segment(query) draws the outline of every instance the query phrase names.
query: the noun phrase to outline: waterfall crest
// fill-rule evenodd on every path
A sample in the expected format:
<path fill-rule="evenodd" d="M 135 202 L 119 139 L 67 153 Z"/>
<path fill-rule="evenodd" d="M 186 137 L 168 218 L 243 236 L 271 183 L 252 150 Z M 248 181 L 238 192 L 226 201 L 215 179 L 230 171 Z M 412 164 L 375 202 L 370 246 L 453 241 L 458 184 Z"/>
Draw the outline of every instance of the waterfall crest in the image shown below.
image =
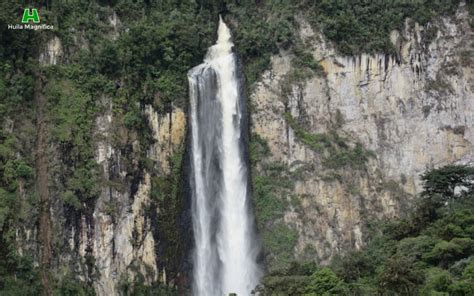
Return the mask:
<path fill-rule="evenodd" d="M 193 261 L 193 295 L 201 296 L 226 295 L 236 293 L 240 296 L 249 295 L 258 283 L 262 274 L 256 260 L 260 250 L 256 238 L 253 214 L 249 208 L 250 195 L 246 157 L 246 146 L 247 127 L 245 101 L 241 89 L 236 56 L 232 51 L 233 46 L 230 30 L 220 17 L 217 43 L 209 48 L 203 64 L 195 67 L 189 71 L 188 78 L 190 86 L 190 115 L 192 142 L 191 188 L 193 201 L 192 209 L 195 246 Z"/>

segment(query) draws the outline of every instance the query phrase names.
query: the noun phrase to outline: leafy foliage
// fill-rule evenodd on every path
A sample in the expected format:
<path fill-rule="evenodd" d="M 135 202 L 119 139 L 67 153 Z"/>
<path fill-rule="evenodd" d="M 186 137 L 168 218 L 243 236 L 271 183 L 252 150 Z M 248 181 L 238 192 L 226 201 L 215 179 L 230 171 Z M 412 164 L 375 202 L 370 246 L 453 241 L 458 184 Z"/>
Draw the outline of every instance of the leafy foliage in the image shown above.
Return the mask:
<path fill-rule="evenodd" d="M 453 13 L 460 1 L 458 0 L 445 0 L 431 1 L 427 0 L 417 1 L 361 1 L 341 0 L 339 1 L 304 1 L 306 6 L 306 13 L 314 26 L 321 28 L 327 38 L 333 42 L 340 53 L 350 55 L 366 52 L 370 53 L 377 52 L 384 52 L 393 53 L 394 49 L 389 39 L 390 32 L 395 29 L 401 30 L 407 17 L 424 25 L 436 15 Z"/>
<path fill-rule="evenodd" d="M 26 30 L 20 33 L 14 30 L 9 30 L 7 25 L 17 21 L 17 1 L 1 1 L 0 6 L 0 34 L 1 38 L 0 51 L 0 247 L 0 295 L 36 295 L 41 294 L 42 289 L 39 283 L 39 276 L 31 257 L 21 255 L 16 246 L 16 226 L 35 217 L 35 211 L 36 199 L 33 188 L 33 181 L 35 177 L 34 166 L 34 159 L 29 148 L 30 142 L 34 138 L 34 134 L 28 127 L 29 120 L 34 116 L 32 105 L 35 81 L 34 76 L 35 63 L 30 61 L 31 57 L 36 54 L 37 47 L 29 45 L 36 44 L 40 41 L 39 36 L 32 31 Z M 14 130 L 16 126 L 20 126 L 18 133 Z M 20 195 L 27 190 L 32 193 Z"/>
<path fill-rule="evenodd" d="M 87 286 L 82 282 L 75 279 L 70 275 L 67 275 L 60 280 L 57 286 L 54 290 L 53 295 L 56 296 L 94 296 L 95 294 L 94 290 L 90 287 Z"/>
<path fill-rule="evenodd" d="M 439 169 L 430 171 L 422 175 L 421 179 L 424 181 L 424 190 L 423 195 L 428 196 L 440 195 L 445 199 L 452 199 L 461 196 L 466 193 L 474 191 L 474 167 L 449 165 Z M 456 189 L 460 191 L 456 193 Z"/>
<path fill-rule="evenodd" d="M 165 285 L 161 285 L 157 283 L 150 286 L 145 283 L 145 280 L 140 273 L 132 282 L 126 279 L 122 279 L 120 287 L 121 291 L 124 295 L 137 296 L 151 296 L 155 295 L 170 296 L 175 296 L 179 294 L 176 288 L 172 288 Z"/>
<path fill-rule="evenodd" d="M 261 72 L 268 68 L 270 61 L 270 55 L 278 52 L 280 48 L 288 48 L 296 42 L 295 34 L 296 22 L 294 17 L 298 7 L 298 3 L 291 3 L 286 1 L 276 0 L 269 0 L 256 3 L 252 1 L 220 1 L 226 3 L 230 3 L 227 6 L 230 18 L 238 20 L 239 24 L 233 28 L 234 37 L 234 41 L 237 51 L 243 60 L 245 76 L 247 80 L 247 88 L 251 88 L 258 78 Z"/>
<path fill-rule="evenodd" d="M 262 158 L 270 155 L 270 151 L 266 141 L 257 134 L 253 134 L 250 143 L 250 160 L 252 168 L 251 172 L 253 192 L 252 196 L 257 225 L 262 239 L 267 266 L 271 270 L 283 268 L 289 264 L 293 259 L 294 254 L 293 250 L 297 240 L 297 232 L 282 221 L 283 215 L 288 208 L 289 204 L 285 196 L 289 195 L 293 187 L 292 176 L 285 165 L 276 163 L 262 164 Z M 262 166 L 257 168 L 257 163 Z"/>
<path fill-rule="evenodd" d="M 297 233 L 288 226 L 280 222 L 272 226 L 270 230 L 262 233 L 262 237 L 264 242 L 264 245 L 270 253 L 267 257 L 269 264 L 272 269 L 276 269 L 281 268 L 288 265 L 292 261 L 293 257 L 293 249 L 296 244 L 298 237 Z"/>
<path fill-rule="evenodd" d="M 356 143 L 353 148 L 348 145 L 348 139 L 341 136 L 334 130 L 328 133 L 314 134 L 307 131 L 287 112 L 284 115 L 286 121 L 293 130 L 297 138 L 304 144 L 313 150 L 323 154 L 323 164 L 329 168 L 338 169 L 346 167 L 350 167 L 353 169 L 363 169 L 369 158 L 375 156 L 373 152 L 365 149 L 360 143 Z"/>
<path fill-rule="evenodd" d="M 311 280 L 309 286 L 309 291 L 308 295 L 332 295 L 339 294 L 343 289 L 343 283 L 331 269 L 326 267 L 318 270 L 311 276 Z"/>

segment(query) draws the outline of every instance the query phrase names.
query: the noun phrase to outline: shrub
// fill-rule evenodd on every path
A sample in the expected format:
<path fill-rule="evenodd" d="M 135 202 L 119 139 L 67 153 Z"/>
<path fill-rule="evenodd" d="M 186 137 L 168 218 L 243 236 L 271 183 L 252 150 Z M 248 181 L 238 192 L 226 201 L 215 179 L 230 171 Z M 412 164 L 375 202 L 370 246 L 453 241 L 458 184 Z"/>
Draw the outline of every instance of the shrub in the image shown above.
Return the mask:
<path fill-rule="evenodd" d="M 423 272 L 415 265 L 413 260 L 403 256 L 391 256 L 383 266 L 378 276 L 379 290 L 406 295 L 416 294 L 416 292 L 420 284 L 423 283 Z"/>
<path fill-rule="evenodd" d="M 124 121 L 124 125 L 129 129 L 134 129 L 138 130 L 140 127 L 142 123 L 142 119 L 140 114 L 139 114 L 137 110 L 131 110 L 125 114 L 123 119 Z"/>
<path fill-rule="evenodd" d="M 410 258 L 413 260 L 418 260 L 422 259 L 423 255 L 431 251 L 435 245 L 440 241 L 436 239 L 425 235 L 420 235 L 422 236 L 403 238 L 397 245 L 397 254 L 405 257 Z"/>
<path fill-rule="evenodd" d="M 449 287 L 452 284 L 453 280 L 449 272 L 445 270 L 438 268 L 430 268 L 425 272 L 426 276 L 425 282 L 424 286 L 420 290 L 420 294 L 428 296 L 435 295 L 448 295 Z"/>
<path fill-rule="evenodd" d="M 441 241 L 435 245 L 431 251 L 427 253 L 424 257 L 427 260 L 435 263 L 439 263 L 442 266 L 446 266 L 451 263 L 463 257 L 463 250 L 462 246 L 455 242 L 450 241 L 450 242 L 445 241 Z"/>
<path fill-rule="evenodd" d="M 53 294 L 55 296 L 94 296 L 96 295 L 92 287 L 89 286 L 85 283 L 76 279 L 71 275 L 67 275 L 60 280 L 57 287 L 54 289 Z"/>
<path fill-rule="evenodd" d="M 262 233 L 262 237 L 266 251 L 270 253 L 269 260 L 270 260 L 269 265 L 273 270 L 281 269 L 287 267 L 294 258 L 294 248 L 297 242 L 298 237 L 298 233 L 283 223 L 279 222 L 274 224 L 269 230 Z"/>
<path fill-rule="evenodd" d="M 311 281 L 308 287 L 309 293 L 306 295 L 334 295 L 339 294 L 343 291 L 344 287 L 343 286 L 343 282 L 336 275 L 332 270 L 326 267 L 319 270 L 314 273 L 311 277 Z"/>
<path fill-rule="evenodd" d="M 74 208 L 78 210 L 82 208 L 82 206 L 81 202 L 77 197 L 72 191 L 67 191 L 63 193 L 62 198 L 65 204 Z"/>
<path fill-rule="evenodd" d="M 361 143 L 357 142 L 354 148 L 349 147 L 346 143 L 350 141 L 346 138 L 341 136 L 334 130 L 332 130 L 328 133 L 314 134 L 307 131 L 303 128 L 289 112 L 284 113 L 284 117 L 289 126 L 293 129 L 298 140 L 299 140 L 313 150 L 323 154 L 323 163 L 326 167 L 334 169 L 340 169 L 346 167 L 350 167 L 354 169 L 364 169 L 369 158 L 376 156 L 373 152 L 365 149 Z"/>

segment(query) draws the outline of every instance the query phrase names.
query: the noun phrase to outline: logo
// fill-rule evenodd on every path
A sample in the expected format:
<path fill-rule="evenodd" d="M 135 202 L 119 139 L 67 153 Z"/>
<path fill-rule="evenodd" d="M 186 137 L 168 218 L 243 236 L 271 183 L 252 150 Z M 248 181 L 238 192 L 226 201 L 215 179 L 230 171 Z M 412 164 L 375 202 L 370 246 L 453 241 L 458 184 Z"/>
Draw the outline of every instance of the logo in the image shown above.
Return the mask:
<path fill-rule="evenodd" d="M 40 24 L 40 16 L 37 8 L 26 8 L 23 10 L 23 14 L 21 18 L 21 23 L 15 24 L 8 24 L 7 26 L 9 30 L 53 30 L 55 26 L 46 24 Z"/>
<path fill-rule="evenodd" d="M 23 16 L 21 22 L 24 23 L 29 23 L 30 19 L 33 23 L 40 23 L 40 20 L 38 12 L 36 8 L 31 9 L 27 8 L 25 10 L 24 8 Z"/>

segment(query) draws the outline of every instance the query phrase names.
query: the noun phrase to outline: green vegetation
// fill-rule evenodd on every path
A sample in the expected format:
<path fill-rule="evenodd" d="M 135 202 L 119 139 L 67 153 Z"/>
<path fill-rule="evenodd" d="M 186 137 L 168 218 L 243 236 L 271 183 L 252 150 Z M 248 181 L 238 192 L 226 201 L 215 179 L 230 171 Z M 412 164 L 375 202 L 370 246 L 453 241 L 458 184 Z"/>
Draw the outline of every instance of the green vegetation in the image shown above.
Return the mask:
<path fill-rule="evenodd" d="M 53 293 L 54 296 L 94 296 L 96 295 L 92 287 L 85 286 L 83 282 L 76 280 L 72 275 L 68 275 L 63 278 L 59 280 L 56 288 Z"/>
<path fill-rule="evenodd" d="M 270 0 L 268 1 L 232 1 L 219 1 L 222 3 L 228 3 L 226 6 L 228 10 L 229 18 L 234 19 L 238 21 L 238 26 L 233 26 L 234 42 L 236 49 L 243 61 L 247 89 L 250 90 L 255 82 L 259 79 L 259 75 L 268 68 L 270 61 L 270 55 L 278 53 L 280 48 L 288 48 L 295 43 L 296 39 L 295 31 L 296 27 L 295 14 L 297 10 L 297 4 L 290 1 Z"/>
<path fill-rule="evenodd" d="M 349 140 L 339 135 L 336 130 L 331 130 L 329 133 L 315 134 L 308 132 L 302 128 L 300 124 L 287 111 L 284 115 L 286 121 L 293 130 L 297 138 L 304 144 L 313 150 L 322 154 L 323 156 L 323 163 L 327 168 L 338 169 L 348 167 L 355 169 L 364 169 L 369 158 L 376 156 L 373 152 L 366 149 L 360 143 L 356 143 L 353 148 L 348 144 Z"/>
<path fill-rule="evenodd" d="M 294 48 L 294 51 L 295 57 L 292 61 L 292 63 L 293 67 L 298 68 L 305 68 L 309 69 L 318 73 L 322 73 L 323 69 L 321 65 L 315 60 L 311 52 L 304 49 L 308 46 L 307 45 L 298 43 Z"/>
<path fill-rule="evenodd" d="M 251 174 L 252 178 L 253 195 L 252 195 L 257 224 L 261 236 L 264 249 L 267 267 L 270 270 L 280 269 L 286 267 L 294 258 L 294 248 L 296 244 L 298 236 L 296 231 L 283 222 L 283 215 L 290 205 L 286 197 L 291 195 L 294 184 L 294 174 L 290 173 L 285 165 L 274 163 L 270 163 L 266 164 L 262 163 L 263 158 L 270 156 L 270 151 L 265 140 L 255 133 L 251 136 L 250 149 L 250 159 L 252 166 Z"/>
<path fill-rule="evenodd" d="M 451 197 L 456 198 L 462 197 L 463 194 L 474 191 L 474 184 L 472 181 L 472 177 L 474 174 L 474 168 L 472 167 L 450 165 L 442 168 L 442 169 L 430 171 L 424 174 L 421 178 L 424 182 L 424 195 L 429 197 L 430 196 L 439 195 L 446 199 Z M 459 194 L 455 194 L 456 186 L 460 190 Z"/>
<path fill-rule="evenodd" d="M 86 88 L 84 91 L 84 84 L 76 82 L 81 79 L 73 74 L 70 77 L 67 81 L 63 75 L 68 75 L 67 68 L 61 70 L 58 66 L 55 72 L 50 74 L 51 80 L 48 84 L 44 94 L 48 97 L 48 106 L 52 128 L 50 132 L 53 141 L 58 143 L 62 161 L 67 165 L 63 166 L 61 174 L 65 181 L 62 196 L 65 203 L 75 209 L 79 210 L 84 202 L 88 202 L 97 198 L 100 190 L 98 182 L 99 178 L 98 166 L 94 158 L 95 150 L 92 137 L 95 122 L 94 121 L 95 116 L 99 110 L 97 103 L 93 96 L 95 93 L 91 92 Z"/>
<path fill-rule="evenodd" d="M 303 143 L 308 146 L 312 149 L 318 152 L 323 152 L 325 148 L 331 147 L 331 140 L 329 135 L 325 134 L 313 134 L 305 130 L 300 126 L 289 112 L 288 112 L 283 115 L 288 124 L 294 131 L 297 138 Z"/>
<path fill-rule="evenodd" d="M 179 295 L 176 288 L 172 288 L 156 283 L 152 285 L 146 285 L 145 280 L 141 274 L 139 274 L 133 281 L 123 278 L 120 285 L 121 291 L 124 295 L 135 296 L 152 296 L 156 295 L 165 296 L 175 296 Z"/>
<path fill-rule="evenodd" d="M 255 176 L 253 184 L 254 185 L 255 205 L 255 210 L 258 214 L 258 222 L 259 226 L 264 226 L 268 223 L 274 221 L 276 217 L 282 215 L 285 208 L 285 202 L 275 196 L 275 187 L 280 187 L 278 181 L 271 178 L 267 176 Z"/>
<path fill-rule="evenodd" d="M 340 53 L 350 55 L 366 52 L 370 53 L 379 52 L 395 53 L 395 49 L 391 43 L 389 37 L 390 32 L 395 29 L 402 30 L 407 17 L 423 25 L 430 21 L 434 16 L 452 14 L 459 5 L 460 0 L 445 0 L 431 1 L 427 0 L 415 1 L 361 1 L 341 0 L 339 1 L 303 1 L 306 8 L 306 15 L 313 25 L 321 29 L 327 38 L 333 42 Z"/>
<path fill-rule="evenodd" d="M 439 188 L 458 188 L 467 184 L 472 185 L 474 174 L 472 168 L 460 166 L 449 166 L 429 171 L 423 175 L 424 191 L 420 196 L 416 208 L 403 219 L 379 223 L 382 227 L 379 233 L 375 235 L 363 250 L 351 251 L 334 258 L 328 267 L 319 267 L 312 263 L 293 263 L 288 267 L 279 271 L 275 271 L 264 279 L 259 291 L 264 295 L 289 295 L 293 294 L 308 295 L 472 295 L 474 291 L 474 193 L 473 187 L 466 187 L 464 192 L 447 191 L 439 192 Z"/>
<path fill-rule="evenodd" d="M 300 86 L 305 83 L 307 79 L 315 75 L 324 76 L 325 74 L 324 69 L 321 64 L 315 60 L 310 50 L 310 45 L 306 45 L 303 41 L 298 39 L 293 49 L 294 55 L 291 62 L 292 67 L 290 71 L 285 75 L 281 84 L 281 89 L 282 95 L 285 99 L 292 94 L 294 84 Z"/>
<path fill-rule="evenodd" d="M 262 238 L 266 253 L 267 267 L 269 270 L 278 269 L 284 268 L 294 260 L 294 248 L 297 242 L 298 238 L 298 233 L 282 222 L 278 222 L 280 223 L 276 223 L 262 232 Z"/>
<path fill-rule="evenodd" d="M 36 215 L 37 198 L 34 192 L 34 180 L 35 176 L 34 163 L 34 157 L 30 148 L 30 141 L 34 141 L 35 135 L 30 123 L 31 119 L 34 118 L 33 97 L 35 84 L 34 73 L 34 68 L 29 59 L 35 54 L 36 48 L 28 44 L 37 44 L 39 38 L 32 32 L 27 31 L 23 34 L 18 34 L 12 30 L 7 30 L 7 24 L 16 21 L 16 1 L 3 1 L 0 5 L 0 34 L 1 38 L 0 53 L 0 247 L 0 295 L 39 295 L 42 289 L 39 280 L 39 275 L 30 256 L 22 256 L 17 247 L 17 234 L 22 232 L 16 228 L 25 222 L 35 219 Z"/>
<path fill-rule="evenodd" d="M 161 259 L 168 266 L 168 271 L 173 267 L 178 265 L 180 258 L 175 254 L 183 250 L 183 244 L 185 244 L 185 239 L 182 238 L 179 229 L 180 216 L 183 210 L 182 187 L 182 162 L 183 150 L 177 150 L 170 157 L 170 174 L 152 177 L 151 198 L 152 196 L 152 208 L 160 209 L 160 213 L 156 219 L 156 226 L 160 234 L 160 239 L 165 243 L 170 245 L 162 251 L 164 255 Z"/>

